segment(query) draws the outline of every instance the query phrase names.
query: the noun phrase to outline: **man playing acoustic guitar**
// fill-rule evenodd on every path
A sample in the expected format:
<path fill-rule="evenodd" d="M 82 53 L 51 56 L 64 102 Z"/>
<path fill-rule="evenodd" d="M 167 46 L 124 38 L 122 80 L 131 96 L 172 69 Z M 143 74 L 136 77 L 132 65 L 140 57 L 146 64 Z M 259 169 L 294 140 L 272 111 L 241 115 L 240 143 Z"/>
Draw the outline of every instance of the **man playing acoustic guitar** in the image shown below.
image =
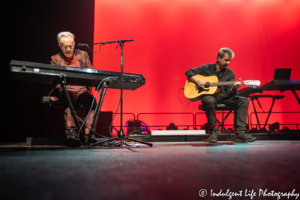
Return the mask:
<path fill-rule="evenodd" d="M 217 143 L 216 117 L 216 104 L 221 103 L 226 105 L 235 106 L 238 110 L 237 114 L 236 131 L 236 136 L 235 141 L 244 141 L 246 142 L 253 141 L 257 138 L 252 137 L 245 133 L 246 127 L 246 123 L 249 101 L 247 98 L 236 96 L 238 93 L 237 89 L 241 86 L 241 82 L 237 82 L 233 85 L 227 85 L 219 86 L 218 89 L 219 92 L 215 95 L 205 95 L 201 98 L 203 106 L 205 109 L 206 115 L 208 122 L 210 134 L 209 139 L 209 143 Z M 186 71 L 186 75 L 189 81 L 194 83 L 200 88 L 204 86 L 206 82 L 198 78 L 196 75 L 209 76 L 217 76 L 220 82 L 230 81 L 234 81 L 235 77 L 235 73 L 231 69 L 227 68 L 231 60 L 235 56 L 232 50 L 228 48 L 221 48 L 217 55 L 217 62 L 214 64 L 206 64 Z"/>

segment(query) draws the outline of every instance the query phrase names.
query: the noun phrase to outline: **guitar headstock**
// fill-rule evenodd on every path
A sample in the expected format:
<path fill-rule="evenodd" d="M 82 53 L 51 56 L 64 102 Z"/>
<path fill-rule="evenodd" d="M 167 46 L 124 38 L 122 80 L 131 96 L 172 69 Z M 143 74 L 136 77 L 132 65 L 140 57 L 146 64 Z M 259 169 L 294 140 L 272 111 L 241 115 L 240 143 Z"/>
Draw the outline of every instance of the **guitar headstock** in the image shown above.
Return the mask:
<path fill-rule="evenodd" d="M 254 88 L 259 86 L 261 84 L 259 80 L 246 80 L 248 81 L 244 81 L 244 85 L 245 84 L 249 87 L 254 87 Z"/>

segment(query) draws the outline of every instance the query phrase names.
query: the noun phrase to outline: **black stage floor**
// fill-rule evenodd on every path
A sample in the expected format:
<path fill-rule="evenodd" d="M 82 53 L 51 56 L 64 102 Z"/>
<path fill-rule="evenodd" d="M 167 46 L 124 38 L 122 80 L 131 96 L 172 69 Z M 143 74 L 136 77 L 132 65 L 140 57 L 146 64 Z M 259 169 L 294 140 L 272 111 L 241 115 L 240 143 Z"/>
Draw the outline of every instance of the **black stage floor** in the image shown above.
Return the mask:
<path fill-rule="evenodd" d="M 145 142 L 190 142 L 203 141 L 209 137 L 209 134 L 195 135 L 146 135 L 139 134 L 141 135 L 131 135 L 132 138 Z M 249 133 L 250 135 L 254 137 L 258 140 L 300 140 L 300 130 L 293 130 L 295 131 L 291 131 L 288 133 L 282 133 L 278 132 L 270 133 Z M 228 134 L 218 134 L 217 137 L 218 137 L 218 141 L 230 141 L 230 135 Z M 231 133 L 232 138 L 235 134 L 236 133 Z"/>
<path fill-rule="evenodd" d="M 129 147 L 72 148 L 57 146 L 36 146 L 31 148 L 23 147 L 25 143 L 0 144 L 0 175 L 1 185 L 0 189 L 1 199 L 30 199 L 47 200 L 70 199 L 137 199 L 141 200 L 176 199 L 272 199 L 288 199 L 296 199 L 300 192 L 300 140 L 289 140 L 265 141 L 246 143 L 240 143 L 220 142 L 214 146 L 203 142 L 154 142 L 153 148 L 145 145 L 136 145 Z M 199 195 L 205 195 L 205 191 L 207 191 L 205 198 Z M 286 197 L 289 193 L 293 196 Z"/>

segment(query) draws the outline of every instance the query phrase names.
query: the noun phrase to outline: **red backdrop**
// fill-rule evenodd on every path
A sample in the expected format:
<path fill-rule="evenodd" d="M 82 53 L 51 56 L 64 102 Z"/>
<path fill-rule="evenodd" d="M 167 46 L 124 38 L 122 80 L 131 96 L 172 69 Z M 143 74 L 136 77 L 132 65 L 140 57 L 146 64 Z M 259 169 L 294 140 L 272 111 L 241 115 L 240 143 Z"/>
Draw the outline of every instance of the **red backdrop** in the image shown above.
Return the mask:
<path fill-rule="evenodd" d="M 146 77 L 146 84 L 135 91 L 124 91 L 124 113 L 146 113 L 186 112 L 194 114 L 198 112 L 198 102 L 194 102 L 186 106 L 181 104 L 178 98 L 178 90 L 183 87 L 186 79 L 184 74 L 187 69 L 216 61 L 216 54 L 221 47 L 229 47 L 234 51 L 236 56 L 229 66 L 236 74 L 236 80 L 240 77 L 244 80 L 260 80 L 263 85 L 274 78 L 274 68 L 292 68 L 291 79 L 300 79 L 299 55 L 300 37 L 300 1 L 294 0 L 197 0 L 99 0 L 95 0 L 94 42 L 101 42 L 122 39 L 134 39 L 134 42 L 125 43 L 124 50 L 124 72 L 142 74 Z M 94 55 L 94 68 L 103 70 L 120 71 L 120 48 L 116 49 L 117 44 L 110 44 L 102 47 L 100 53 Z M 167 125 L 172 122 L 178 125 L 192 124 L 192 115 L 187 114 L 169 115 L 139 115 L 140 119 L 149 125 Z M 283 99 L 276 101 L 273 110 L 277 112 L 293 111 L 300 112 L 300 106 L 290 90 L 282 94 L 288 96 Z M 120 90 L 107 90 L 102 109 L 104 111 L 115 111 L 119 102 Z M 300 123 L 299 114 L 272 114 L 269 123 L 277 122 L 288 124 Z M 260 99 L 264 111 L 268 111 L 272 101 L 271 99 Z M 197 119 L 197 124 L 205 124 L 206 118 L 201 114 Z M 133 119 L 133 115 L 125 114 L 124 121 Z M 262 124 L 267 115 L 262 113 L 260 119 Z M 180 91 L 180 97 L 184 103 L 188 102 Z M 117 117 L 113 125 L 119 125 L 119 118 Z M 279 94 L 281 92 L 265 92 L 265 94 Z M 253 106 L 249 105 L 249 115 L 253 110 Z M 253 123 L 257 123 L 252 114 Z M 98 45 L 93 49 L 98 51 Z M 262 111 L 258 106 L 258 111 Z"/>

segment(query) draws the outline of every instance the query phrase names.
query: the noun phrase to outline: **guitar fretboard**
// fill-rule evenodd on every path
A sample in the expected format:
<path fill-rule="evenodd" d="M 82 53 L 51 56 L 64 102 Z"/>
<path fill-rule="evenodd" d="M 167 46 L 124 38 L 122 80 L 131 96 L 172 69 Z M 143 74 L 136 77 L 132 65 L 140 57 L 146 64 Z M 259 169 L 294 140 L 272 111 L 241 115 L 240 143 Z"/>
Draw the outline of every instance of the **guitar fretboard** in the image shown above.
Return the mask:
<path fill-rule="evenodd" d="M 211 82 L 211 86 L 220 86 L 229 85 L 233 85 L 238 82 L 242 84 L 244 84 L 244 81 L 230 81 L 226 82 Z"/>

